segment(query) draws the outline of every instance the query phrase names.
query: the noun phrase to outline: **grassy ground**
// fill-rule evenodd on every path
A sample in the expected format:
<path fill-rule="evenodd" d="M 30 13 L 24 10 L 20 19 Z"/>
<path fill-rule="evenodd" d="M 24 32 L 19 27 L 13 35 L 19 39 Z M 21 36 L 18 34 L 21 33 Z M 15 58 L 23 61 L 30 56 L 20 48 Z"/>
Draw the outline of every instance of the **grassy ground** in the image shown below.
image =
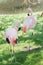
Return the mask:
<path fill-rule="evenodd" d="M 15 54 L 12 55 L 15 55 L 15 56 L 12 57 L 12 60 L 14 64 L 11 64 L 12 65 L 43 65 L 43 48 L 38 49 L 34 50 L 36 49 L 29 51 L 21 51 L 25 49 L 23 48 L 27 46 L 28 48 L 30 44 L 31 47 L 37 46 L 41 46 L 42 48 L 43 44 L 43 17 L 40 17 L 37 13 L 37 16 L 35 13 L 35 15 L 37 19 L 37 24 L 35 28 L 33 29 L 34 33 L 34 36 L 32 36 L 30 31 L 29 31 L 25 34 L 23 35 L 25 36 L 22 36 L 22 32 L 20 31 L 18 35 L 18 39 L 19 37 L 18 42 L 18 43 L 14 49 L 15 50 Z M 0 16 L 0 65 L 10 65 L 9 63 L 11 59 L 10 50 L 9 51 L 9 46 L 5 40 L 4 35 L 5 29 L 11 26 L 12 26 L 12 24 L 14 20 L 18 20 L 19 19 L 21 22 L 22 23 L 24 19 L 24 16 L 25 18 L 26 14 L 14 14 L 16 15 L 8 16 Z M 17 64 L 14 59 L 15 59 L 15 58 L 16 55 L 17 62 Z M 20 17 L 18 17 L 18 16 L 19 16 Z"/>

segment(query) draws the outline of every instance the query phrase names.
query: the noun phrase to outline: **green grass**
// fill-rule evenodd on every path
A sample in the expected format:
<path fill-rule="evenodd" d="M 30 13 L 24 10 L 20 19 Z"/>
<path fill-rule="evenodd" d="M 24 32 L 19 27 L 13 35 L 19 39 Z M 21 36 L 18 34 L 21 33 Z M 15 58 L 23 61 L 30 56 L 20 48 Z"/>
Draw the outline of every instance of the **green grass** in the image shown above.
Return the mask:
<path fill-rule="evenodd" d="M 29 30 L 26 34 L 25 32 L 24 36 L 22 36 L 22 31 L 19 32 L 18 37 L 18 44 L 16 46 L 15 48 L 14 46 L 15 54 L 12 55 L 16 55 L 11 58 L 13 59 L 12 60 L 14 64 L 11 64 L 12 65 L 43 65 L 43 48 L 38 49 L 34 50 L 36 49 L 29 51 L 31 52 L 27 51 L 21 51 L 25 49 L 23 48 L 27 46 L 28 48 L 30 43 L 30 46 L 33 46 L 31 47 L 36 46 L 41 46 L 42 48 L 43 44 L 43 17 L 38 16 L 40 15 L 35 15 L 37 18 L 37 24 L 35 28 L 33 29 L 34 33 L 34 35 L 33 37 L 31 33 L 33 33 Z M 13 21 L 16 20 L 20 20 L 21 24 L 23 22 L 24 18 L 26 15 L 27 14 L 14 14 L 16 15 L 8 16 L 0 16 L 0 65 L 10 65 L 9 63 L 11 59 L 10 50 L 9 51 L 9 46 L 5 40 L 4 35 L 5 29 L 12 26 Z M 17 62 L 17 64 L 14 59 L 15 57 L 16 56 Z M 18 16 L 19 16 L 19 17 L 18 18 Z"/>

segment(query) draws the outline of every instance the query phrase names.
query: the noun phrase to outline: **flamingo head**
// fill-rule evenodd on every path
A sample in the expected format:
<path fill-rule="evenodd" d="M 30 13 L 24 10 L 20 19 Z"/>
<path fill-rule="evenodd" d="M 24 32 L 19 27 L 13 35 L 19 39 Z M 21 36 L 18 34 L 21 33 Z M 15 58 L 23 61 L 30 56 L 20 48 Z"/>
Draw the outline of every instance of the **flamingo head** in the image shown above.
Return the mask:
<path fill-rule="evenodd" d="M 14 22 L 13 26 L 15 29 L 16 27 L 19 32 L 21 29 L 21 24 L 19 20 L 17 20 L 15 21 Z"/>
<path fill-rule="evenodd" d="M 29 16 L 30 16 L 30 14 L 26 14 Z"/>

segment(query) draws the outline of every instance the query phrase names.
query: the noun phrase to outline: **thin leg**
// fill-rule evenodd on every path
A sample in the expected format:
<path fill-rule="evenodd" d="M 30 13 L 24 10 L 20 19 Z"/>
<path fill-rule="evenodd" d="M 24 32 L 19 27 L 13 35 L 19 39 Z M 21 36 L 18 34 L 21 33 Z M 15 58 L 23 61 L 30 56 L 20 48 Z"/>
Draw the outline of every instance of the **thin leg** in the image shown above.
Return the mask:
<path fill-rule="evenodd" d="M 12 63 L 12 49 L 10 44 L 10 49 L 11 61 L 10 63 Z"/>
<path fill-rule="evenodd" d="M 11 64 L 12 62 L 12 49 L 11 51 Z"/>
<path fill-rule="evenodd" d="M 29 44 L 29 52 L 30 50 L 30 42 Z"/>
<path fill-rule="evenodd" d="M 14 45 L 13 47 L 13 52 L 15 60 L 16 63 L 16 58 L 14 49 Z"/>
<path fill-rule="evenodd" d="M 32 37 L 34 35 L 33 31 L 32 33 Z"/>

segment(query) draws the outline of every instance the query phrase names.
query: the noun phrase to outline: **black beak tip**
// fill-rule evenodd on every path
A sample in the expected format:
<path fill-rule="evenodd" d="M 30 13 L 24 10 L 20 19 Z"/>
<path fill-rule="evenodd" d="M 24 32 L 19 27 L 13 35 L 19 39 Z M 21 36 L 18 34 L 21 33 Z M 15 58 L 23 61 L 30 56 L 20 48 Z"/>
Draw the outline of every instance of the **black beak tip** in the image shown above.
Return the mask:
<path fill-rule="evenodd" d="M 6 39 L 7 43 L 10 43 L 9 39 L 7 37 Z"/>
<path fill-rule="evenodd" d="M 18 30 L 19 32 L 21 29 L 21 27 L 19 27 Z"/>

